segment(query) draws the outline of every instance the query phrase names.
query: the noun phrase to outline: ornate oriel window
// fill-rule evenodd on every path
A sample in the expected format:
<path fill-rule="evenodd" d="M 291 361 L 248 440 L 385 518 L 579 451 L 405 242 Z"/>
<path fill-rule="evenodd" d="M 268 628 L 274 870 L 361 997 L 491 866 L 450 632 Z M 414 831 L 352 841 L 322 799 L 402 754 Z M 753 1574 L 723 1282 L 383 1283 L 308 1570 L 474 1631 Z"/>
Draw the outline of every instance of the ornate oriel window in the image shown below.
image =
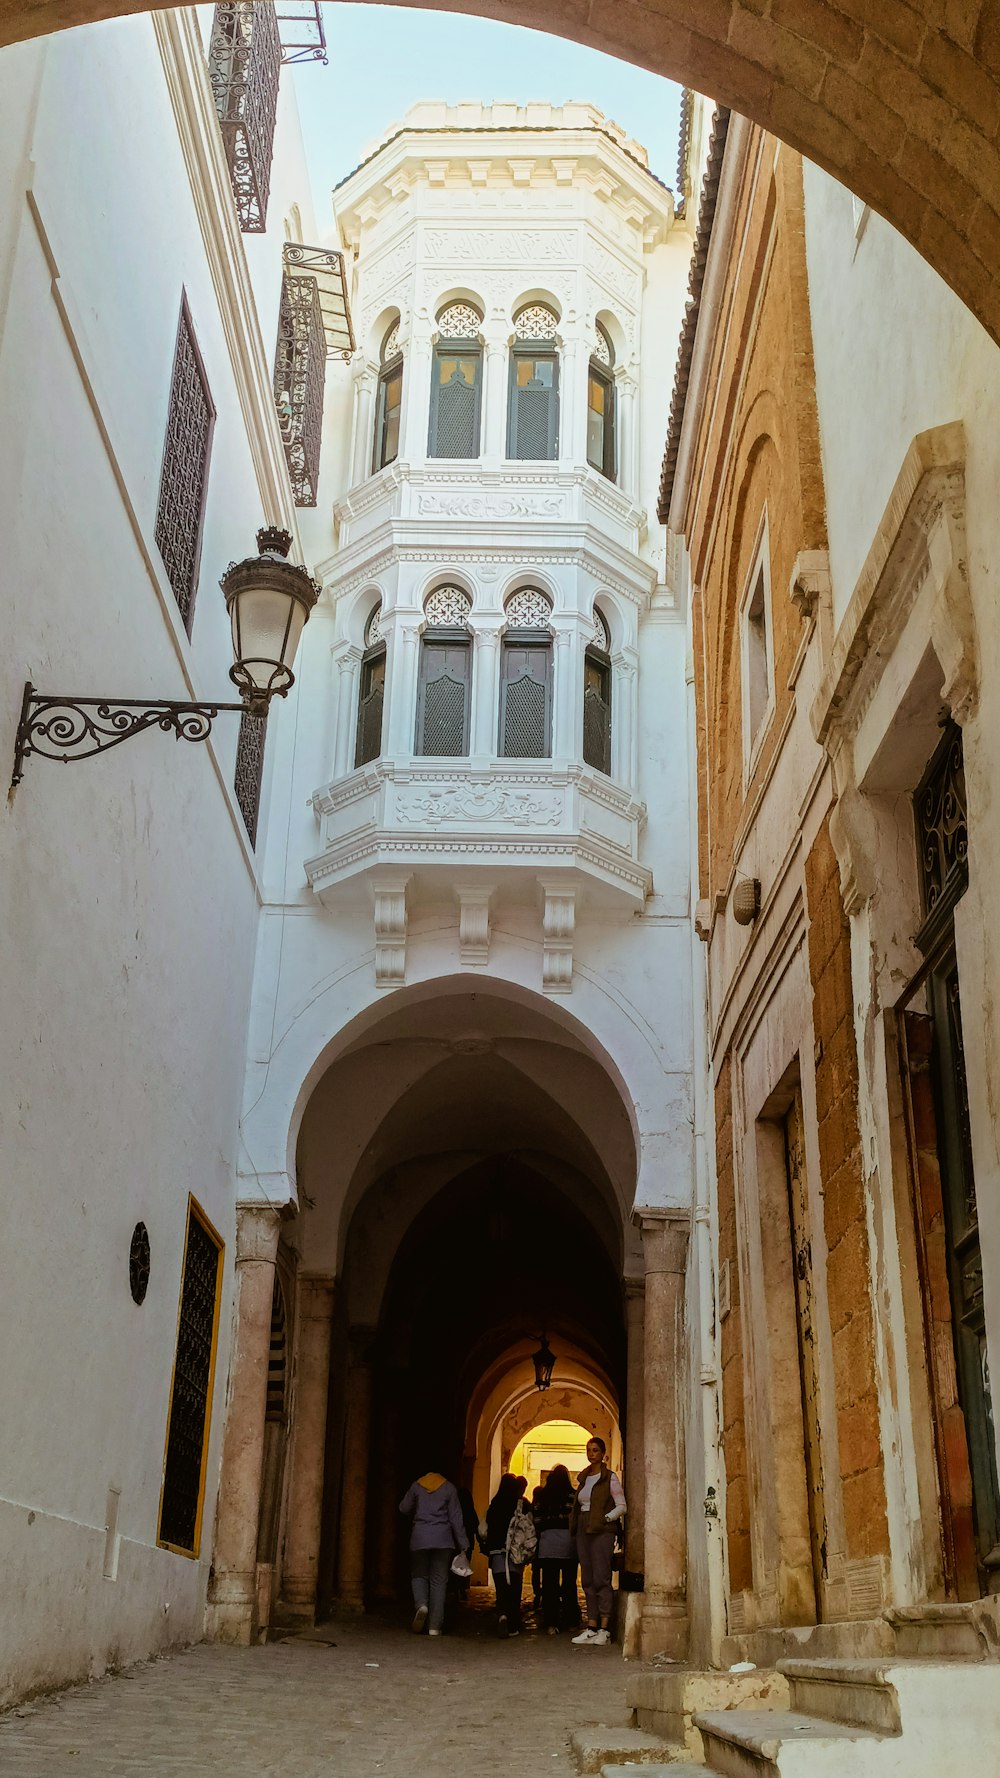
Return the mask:
<path fill-rule="evenodd" d="M 321 448 L 327 343 L 318 277 L 310 270 L 307 256 L 318 251 L 287 242 L 283 250 L 283 270 L 273 382 L 275 402 L 296 506 L 316 506 Z"/>
<path fill-rule="evenodd" d="M 192 1556 L 198 1555 L 219 1310 L 223 1244 L 193 1198 L 189 1198 L 175 1361 L 171 1389 L 158 1536 L 159 1544 Z"/>
<path fill-rule="evenodd" d="M 437 317 L 438 337 L 433 360 L 429 428 L 428 457 L 468 459 L 479 457 L 482 384 L 482 316 L 467 302 L 455 302 L 443 309 Z"/>
<path fill-rule="evenodd" d="M 613 482 L 616 478 L 616 427 L 614 370 L 614 352 L 610 337 L 600 323 L 596 323 L 596 344 L 591 355 L 588 376 L 587 460 L 589 464 Z"/>
<path fill-rule="evenodd" d="M 211 444 L 216 414 L 201 356 L 197 344 L 185 295 L 181 305 L 170 390 L 167 425 L 154 535 L 186 629 L 190 635 L 196 595 Z"/>
<path fill-rule="evenodd" d="M 375 433 L 372 468 L 373 473 L 396 460 L 399 453 L 400 426 L 403 382 L 403 359 L 399 336 L 399 323 L 398 318 L 390 327 L 382 343 L 376 403 Z"/>
<path fill-rule="evenodd" d="M 511 352 L 508 419 L 508 458 L 514 460 L 555 460 L 558 455 L 558 388 L 559 358 L 556 340 L 557 316 L 546 305 L 535 303 L 522 308 L 514 318 L 514 344 Z"/>
<path fill-rule="evenodd" d="M 208 71 L 218 114 L 241 229 L 244 233 L 265 231 L 282 52 L 275 6 L 268 0 L 230 0 L 215 7 L 208 59 Z"/>
<path fill-rule="evenodd" d="M 267 716 L 256 716 L 246 710 L 241 713 L 234 780 L 235 794 L 242 813 L 251 845 L 256 845 L 257 831 L 266 739 Z"/>
<path fill-rule="evenodd" d="M 501 646 L 500 718 L 498 751 L 501 757 L 539 759 L 551 756 L 552 663 L 551 602 L 540 589 L 528 586 L 517 589 L 504 604 L 507 623 Z"/>
<path fill-rule="evenodd" d="M 585 652 L 584 667 L 583 755 L 585 763 L 607 775 L 611 773 L 612 670 L 610 656 L 610 637 L 607 625 L 600 611 L 595 608 L 592 633 Z"/>
<path fill-rule="evenodd" d="M 381 751 L 386 665 L 386 648 L 381 629 L 381 605 L 377 605 L 369 616 L 365 631 L 365 650 L 362 658 L 359 695 L 355 766 L 360 766 L 379 757 Z"/>
<path fill-rule="evenodd" d="M 463 588 L 448 583 L 433 589 L 425 604 L 425 629 L 422 636 L 418 682 L 415 752 L 421 756 L 462 757 L 468 753 L 471 679 L 471 634 L 468 622 L 472 601 Z"/>

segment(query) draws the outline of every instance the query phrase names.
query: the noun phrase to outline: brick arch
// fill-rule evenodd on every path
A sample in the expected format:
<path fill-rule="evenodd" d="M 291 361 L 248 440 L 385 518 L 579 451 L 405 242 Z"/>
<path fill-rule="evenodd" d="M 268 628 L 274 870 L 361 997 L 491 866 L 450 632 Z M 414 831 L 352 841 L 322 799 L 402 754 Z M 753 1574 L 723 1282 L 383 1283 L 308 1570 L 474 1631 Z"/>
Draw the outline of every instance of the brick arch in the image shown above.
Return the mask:
<path fill-rule="evenodd" d="M 757 122 L 833 174 L 888 219 L 948 282 L 996 340 L 1000 338 L 1000 7 L 999 1 L 884 0 L 876 7 L 864 0 L 698 0 L 579 0 L 414 0 L 395 0 L 494 18 L 564 36 L 709 93 Z M 0 44 L 148 8 L 146 0 L 0 0 Z"/>

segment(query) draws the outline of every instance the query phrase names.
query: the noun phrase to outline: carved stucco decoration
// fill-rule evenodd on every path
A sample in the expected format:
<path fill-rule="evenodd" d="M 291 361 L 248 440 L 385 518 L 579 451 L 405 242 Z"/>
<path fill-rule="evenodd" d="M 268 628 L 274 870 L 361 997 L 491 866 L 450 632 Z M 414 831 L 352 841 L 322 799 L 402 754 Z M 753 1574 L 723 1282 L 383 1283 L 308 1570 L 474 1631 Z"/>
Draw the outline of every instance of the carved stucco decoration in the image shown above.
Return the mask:
<path fill-rule="evenodd" d="M 525 494 L 491 495 L 474 494 L 470 492 L 446 494 L 422 493 L 418 496 L 418 516 L 474 519 L 545 518 L 559 518 L 563 513 L 564 501 L 561 495 L 529 495 Z"/>
<path fill-rule="evenodd" d="M 560 824 L 563 813 L 563 799 L 558 792 L 547 792 L 498 783 L 481 785 L 455 784 L 401 790 L 397 795 L 395 809 L 396 818 L 403 821 L 419 821 L 434 825 L 445 822 L 505 821 L 528 827 L 553 827 Z"/>
<path fill-rule="evenodd" d="M 514 261 L 527 267 L 573 261 L 577 250 L 577 236 L 574 230 L 546 229 L 483 230 L 457 227 L 427 230 L 424 243 L 424 259 L 447 263 L 500 264 L 506 266 Z"/>

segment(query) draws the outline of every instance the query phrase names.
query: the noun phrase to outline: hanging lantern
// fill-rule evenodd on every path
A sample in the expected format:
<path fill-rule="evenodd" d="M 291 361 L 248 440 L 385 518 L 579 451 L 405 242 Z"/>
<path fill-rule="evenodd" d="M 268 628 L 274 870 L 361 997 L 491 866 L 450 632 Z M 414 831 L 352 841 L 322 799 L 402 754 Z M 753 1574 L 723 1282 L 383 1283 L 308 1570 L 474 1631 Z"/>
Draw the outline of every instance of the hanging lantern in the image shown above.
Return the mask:
<path fill-rule="evenodd" d="M 255 715 L 266 715 L 270 699 L 276 695 L 284 697 L 294 682 L 292 665 L 303 628 L 321 591 L 304 568 L 286 560 L 292 539 L 288 532 L 269 526 L 256 533 L 260 555 L 229 566 L 221 582 L 231 620 L 235 663 L 229 675 L 240 688 L 249 710 Z"/>
<path fill-rule="evenodd" d="M 536 1386 L 539 1391 L 547 1390 L 550 1386 L 555 1362 L 555 1356 L 548 1344 L 547 1335 L 543 1332 L 539 1349 L 533 1354 L 532 1361 L 534 1367 Z"/>

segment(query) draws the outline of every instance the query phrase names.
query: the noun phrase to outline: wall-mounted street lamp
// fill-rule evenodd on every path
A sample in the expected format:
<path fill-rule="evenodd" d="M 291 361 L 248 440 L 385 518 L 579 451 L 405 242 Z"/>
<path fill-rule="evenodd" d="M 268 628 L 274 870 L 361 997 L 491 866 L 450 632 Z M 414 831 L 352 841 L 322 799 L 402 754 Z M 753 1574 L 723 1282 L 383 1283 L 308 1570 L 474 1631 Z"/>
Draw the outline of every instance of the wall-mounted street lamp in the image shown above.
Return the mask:
<path fill-rule="evenodd" d="M 541 1342 L 539 1348 L 532 1356 L 532 1362 L 534 1367 L 536 1386 L 539 1391 L 545 1391 L 550 1387 L 555 1361 L 555 1356 L 548 1344 L 547 1336 L 544 1332 L 540 1337 Z"/>
<path fill-rule="evenodd" d="M 25 760 L 32 754 L 65 763 L 94 756 L 154 726 L 188 741 L 206 741 L 220 712 L 236 712 L 265 717 L 273 696 L 286 696 L 294 681 L 292 666 L 302 632 L 321 590 L 305 569 L 286 560 L 292 539 L 287 531 L 268 526 L 257 533 L 258 556 L 230 565 L 220 582 L 231 621 L 234 655 L 230 676 L 243 694 L 239 703 L 77 698 L 40 694 L 30 682 L 26 684 L 16 742 L 12 788 L 21 781 Z"/>

